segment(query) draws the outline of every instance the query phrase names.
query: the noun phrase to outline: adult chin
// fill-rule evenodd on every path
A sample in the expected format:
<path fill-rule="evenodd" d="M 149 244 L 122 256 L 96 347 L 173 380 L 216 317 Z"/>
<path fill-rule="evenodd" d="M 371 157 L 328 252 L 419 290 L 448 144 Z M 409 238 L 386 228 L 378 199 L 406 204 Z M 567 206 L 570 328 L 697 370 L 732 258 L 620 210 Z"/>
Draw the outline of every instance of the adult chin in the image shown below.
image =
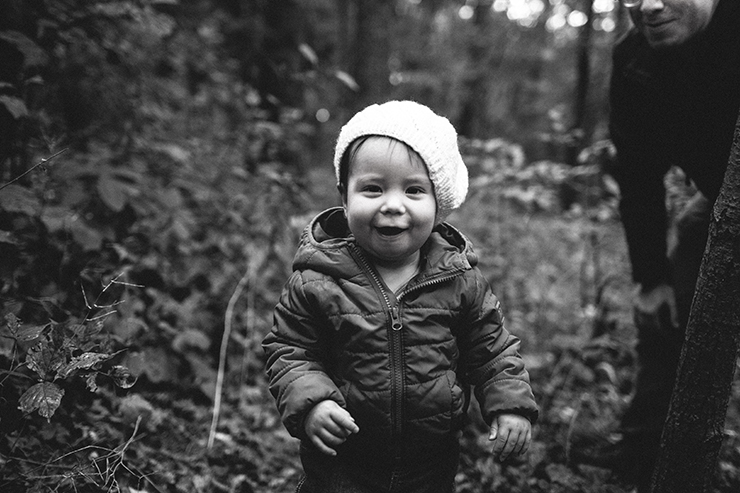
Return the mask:
<path fill-rule="evenodd" d="M 671 49 L 682 45 L 686 40 L 680 29 L 677 28 L 675 20 L 666 22 L 656 23 L 651 24 L 645 23 L 640 23 L 640 30 L 644 36 L 651 48 L 660 50 L 665 49 Z"/>

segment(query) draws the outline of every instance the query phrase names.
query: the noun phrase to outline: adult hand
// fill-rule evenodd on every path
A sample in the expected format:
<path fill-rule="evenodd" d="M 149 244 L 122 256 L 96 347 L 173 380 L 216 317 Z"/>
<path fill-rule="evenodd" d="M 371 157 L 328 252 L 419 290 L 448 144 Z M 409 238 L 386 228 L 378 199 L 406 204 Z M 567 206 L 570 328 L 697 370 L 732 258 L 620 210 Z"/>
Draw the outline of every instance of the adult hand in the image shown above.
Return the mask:
<path fill-rule="evenodd" d="M 527 452 L 531 441 L 531 425 L 530 421 L 522 416 L 514 414 L 500 414 L 494 419 L 490 429 L 489 440 L 494 442 L 494 447 L 492 452 L 495 458 L 503 462 L 511 455 L 520 456 Z"/>
<path fill-rule="evenodd" d="M 326 400 L 319 403 L 310 410 L 307 416 L 304 427 L 306 433 L 313 444 L 322 452 L 328 455 L 335 456 L 337 451 L 332 448 L 337 446 L 344 442 L 350 434 L 359 432 L 359 428 L 350 414 L 343 408 L 333 400 Z"/>
<path fill-rule="evenodd" d="M 678 328 L 678 316 L 674 290 L 670 285 L 663 283 L 648 290 L 639 288 L 634 300 L 634 312 L 635 324 L 639 327 L 653 328 L 667 330 Z"/>

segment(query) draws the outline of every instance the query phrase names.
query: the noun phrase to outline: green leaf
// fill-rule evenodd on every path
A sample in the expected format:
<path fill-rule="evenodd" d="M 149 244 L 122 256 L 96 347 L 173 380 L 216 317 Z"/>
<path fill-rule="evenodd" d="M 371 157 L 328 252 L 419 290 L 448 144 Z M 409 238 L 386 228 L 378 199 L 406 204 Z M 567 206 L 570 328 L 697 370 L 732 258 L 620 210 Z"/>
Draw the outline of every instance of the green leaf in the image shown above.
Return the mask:
<path fill-rule="evenodd" d="M 100 175 L 97 186 L 98 192 L 102 201 L 111 209 L 116 212 L 120 212 L 125 206 L 128 200 L 127 193 L 127 186 L 106 173 Z"/>
<path fill-rule="evenodd" d="M 64 230 L 69 225 L 73 213 L 71 209 L 67 207 L 62 207 L 52 206 L 50 207 L 45 207 L 41 215 L 41 220 L 49 231 L 49 232 L 53 233 Z"/>
<path fill-rule="evenodd" d="M 11 232 L 5 231 L 0 231 L 0 243 L 4 243 L 10 245 L 16 245 L 16 246 L 21 244 L 21 242 L 17 236 Z"/>
<path fill-rule="evenodd" d="M 59 406 L 62 398 L 64 394 L 64 390 L 54 383 L 46 382 L 36 383 L 23 394 L 19 400 L 19 409 L 25 414 L 29 414 L 36 410 L 43 417 L 49 420 Z"/>
<path fill-rule="evenodd" d="M 20 327 L 15 336 L 18 341 L 24 342 L 33 340 L 41 336 L 43 332 L 50 324 L 44 324 L 46 325 L 30 326 L 24 326 Z"/>
<path fill-rule="evenodd" d="M 23 213 L 30 216 L 36 216 L 41 209 L 41 205 L 38 199 L 32 191 L 24 187 L 17 185 L 9 185 L 0 191 L 0 209 L 13 213 Z"/>
<path fill-rule="evenodd" d="M 8 313 L 5 317 L 7 327 L 12 335 L 16 336 L 21 326 L 21 322 L 16 315 L 12 313 Z"/>
<path fill-rule="evenodd" d="M 18 31 L 1 31 L 0 38 L 12 45 L 23 55 L 24 61 L 24 68 L 46 65 L 49 57 L 43 49 L 27 36 Z"/>
<path fill-rule="evenodd" d="M 109 359 L 112 355 L 101 353 L 88 352 L 76 357 L 75 357 L 68 363 L 57 370 L 57 374 L 55 378 L 66 378 L 75 371 L 82 369 L 89 369 L 100 362 Z"/>
<path fill-rule="evenodd" d="M 6 108 L 13 118 L 17 120 L 28 115 L 28 110 L 23 100 L 19 98 L 11 96 L 5 95 L 0 95 L 0 104 Z"/>
<path fill-rule="evenodd" d="M 63 356 L 56 352 L 51 350 L 47 339 L 28 350 L 25 361 L 28 368 L 37 373 L 43 379 L 47 379 L 59 368 L 64 364 Z"/>
<path fill-rule="evenodd" d="M 74 239 L 78 244 L 82 246 L 85 251 L 99 250 L 102 245 L 104 237 L 102 233 L 90 227 L 82 220 L 78 218 L 74 218 L 70 225 L 70 228 Z"/>

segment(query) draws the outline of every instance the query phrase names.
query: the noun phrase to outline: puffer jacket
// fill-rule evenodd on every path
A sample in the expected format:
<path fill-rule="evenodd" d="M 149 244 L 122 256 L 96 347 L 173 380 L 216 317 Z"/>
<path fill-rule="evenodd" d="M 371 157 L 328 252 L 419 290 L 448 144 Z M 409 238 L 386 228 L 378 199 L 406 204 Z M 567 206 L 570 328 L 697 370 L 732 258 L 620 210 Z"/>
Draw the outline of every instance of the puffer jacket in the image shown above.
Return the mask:
<path fill-rule="evenodd" d="M 499 303 L 479 270 L 473 266 L 478 262 L 467 238 L 447 223 L 437 226 L 422 250 L 422 270 L 397 296 L 387 288 L 349 232 L 341 207 L 322 212 L 304 229 L 292 272 L 274 312 L 274 326 L 263 342 L 269 386 L 288 432 L 295 437 L 305 439 L 304 420 L 311 407 L 330 398 L 350 411 L 361 431 L 351 436 L 342 447 L 367 451 L 376 448 L 379 452 L 394 443 L 405 442 L 411 450 L 455 434 L 461 427 L 467 406 L 467 387 L 473 385 L 485 420 L 490 424 L 495 414 L 505 412 L 521 414 L 534 423 L 538 412 L 523 361 L 518 353 L 520 341 L 504 328 Z"/>

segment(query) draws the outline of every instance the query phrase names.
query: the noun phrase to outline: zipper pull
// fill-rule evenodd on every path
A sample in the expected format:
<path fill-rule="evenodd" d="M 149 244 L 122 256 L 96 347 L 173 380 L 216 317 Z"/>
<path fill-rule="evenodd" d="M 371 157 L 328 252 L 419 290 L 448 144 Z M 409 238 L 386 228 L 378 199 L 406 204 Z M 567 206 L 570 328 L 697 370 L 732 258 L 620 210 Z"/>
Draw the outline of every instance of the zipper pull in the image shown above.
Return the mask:
<path fill-rule="evenodd" d="M 399 310 L 398 305 L 391 307 L 391 312 L 390 310 L 391 316 L 392 328 L 394 331 L 398 331 L 402 329 L 402 325 L 399 314 Z"/>

